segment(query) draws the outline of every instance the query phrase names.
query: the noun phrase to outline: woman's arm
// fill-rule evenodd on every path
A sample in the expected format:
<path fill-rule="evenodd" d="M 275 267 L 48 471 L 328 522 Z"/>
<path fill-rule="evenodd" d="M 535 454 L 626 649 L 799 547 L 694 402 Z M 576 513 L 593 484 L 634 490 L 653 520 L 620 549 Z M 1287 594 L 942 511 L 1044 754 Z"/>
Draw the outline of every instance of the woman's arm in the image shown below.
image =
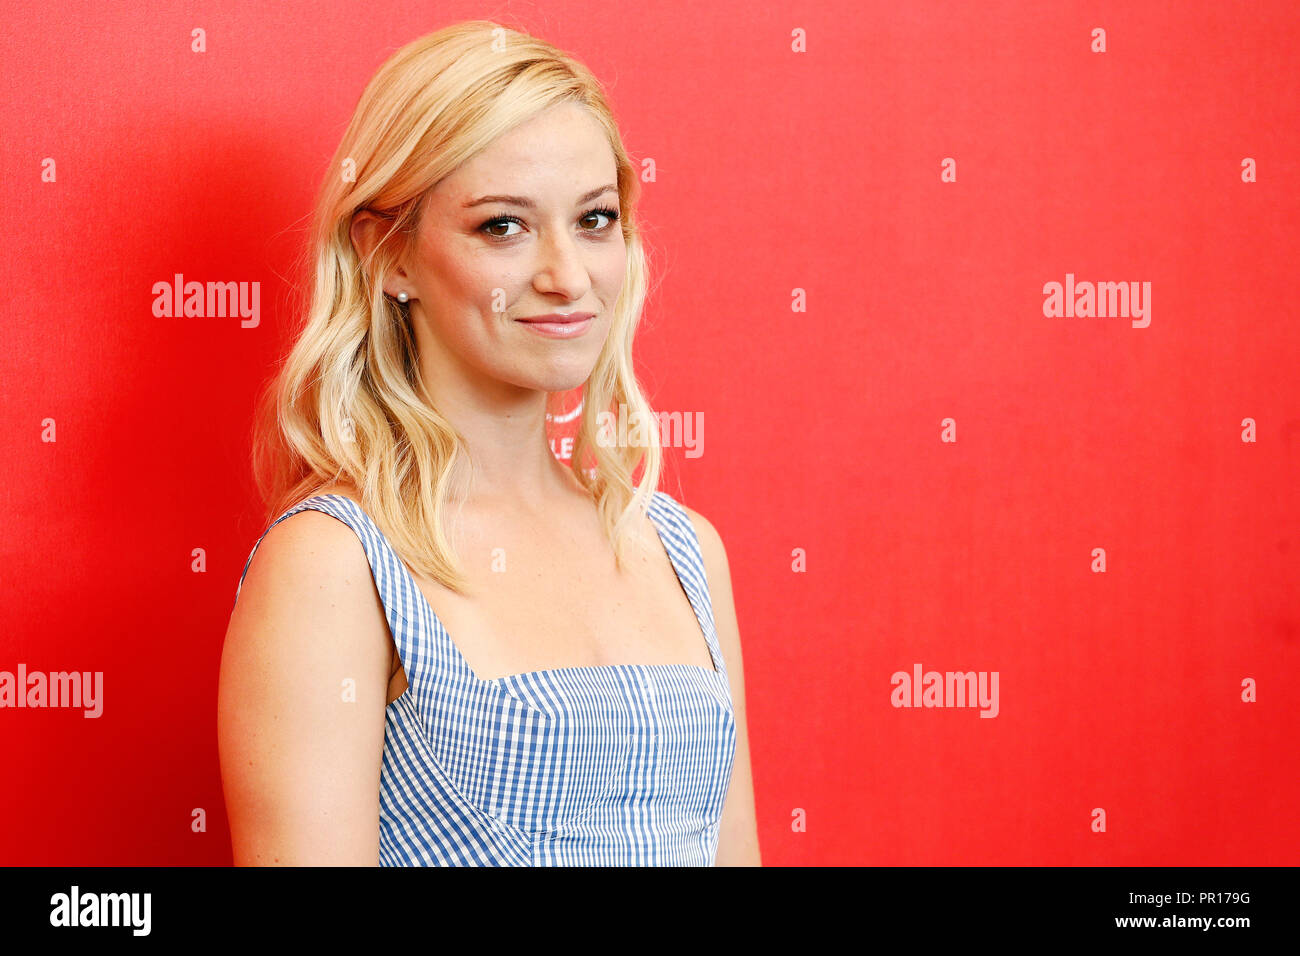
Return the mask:
<path fill-rule="evenodd" d="M 720 648 L 727 667 L 737 731 L 733 769 L 722 817 L 715 866 L 761 866 L 747 732 L 742 654 L 727 557 L 723 543 L 716 529 L 701 515 L 689 508 L 685 508 L 696 530 L 705 566 Z"/>
<path fill-rule="evenodd" d="M 347 525 L 324 513 L 308 510 L 284 519 L 265 535 L 256 550 L 232 614 L 222 654 L 218 706 L 218 743 L 235 865 L 378 865 L 379 787 L 392 644 L 386 619 L 361 542 Z"/>

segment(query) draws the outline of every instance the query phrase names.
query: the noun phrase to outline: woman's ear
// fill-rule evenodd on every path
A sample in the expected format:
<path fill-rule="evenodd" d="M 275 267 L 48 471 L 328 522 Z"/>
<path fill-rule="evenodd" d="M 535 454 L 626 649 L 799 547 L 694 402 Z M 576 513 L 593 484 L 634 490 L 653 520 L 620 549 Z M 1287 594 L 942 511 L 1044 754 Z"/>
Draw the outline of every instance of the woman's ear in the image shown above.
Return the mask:
<path fill-rule="evenodd" d="M 368 258 L 380 241 L 392 227 L 392 219 L 375 213 L 368 209 L 361 209 L 354 214 L 350 228 L 350 236 L 355 250 L 362 261 Z M 403 280 L 407 277 L 405 271 L 399 264 L 395 271 L 388 276 L 390 284 L 394 279 Z M 385 294 L 395 295 L 397 290 L 385 288 Z"/>

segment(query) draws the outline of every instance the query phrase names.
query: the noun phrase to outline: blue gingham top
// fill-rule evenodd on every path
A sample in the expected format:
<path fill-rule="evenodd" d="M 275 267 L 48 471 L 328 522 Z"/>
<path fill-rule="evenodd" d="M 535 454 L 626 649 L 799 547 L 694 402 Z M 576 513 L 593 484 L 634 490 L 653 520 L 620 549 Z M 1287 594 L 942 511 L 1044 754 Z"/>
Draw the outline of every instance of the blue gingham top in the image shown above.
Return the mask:
<path fill-rule="evenodd" d="M 306 508 L 321 511 L 349 525 L 362 541 L 409 688 L 387 707 L 380 787 L 380 865 L 713 865 L 734 756 L 735 721 L 724 659 L 720 651 L 698 538 L 684 508 L 665 492 L 655 491 L 648 512 L 701 627 L 714 666 L 628 664 L 550 669 L 486 680 L 476 677 L 384 534 L 354 500 L 340 495 L 315 496 L 290 508 L 265 529 Z M 261 536 L 243 567 L 242 582 Z"/>

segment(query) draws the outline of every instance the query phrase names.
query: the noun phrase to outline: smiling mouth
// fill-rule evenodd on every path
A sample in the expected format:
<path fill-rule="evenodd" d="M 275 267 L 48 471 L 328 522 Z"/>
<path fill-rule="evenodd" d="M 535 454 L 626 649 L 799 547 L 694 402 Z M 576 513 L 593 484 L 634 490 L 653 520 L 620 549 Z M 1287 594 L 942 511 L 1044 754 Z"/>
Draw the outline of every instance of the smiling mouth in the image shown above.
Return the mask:
<path fill-rule="evenodd" d="M 572 313 L 568 314 L 553 314 L 515 320 L 538 334 L 554 338 L 573 338 L 581 335 L 590 327 L 594 320 L 594 313 Z"/>
<path fill-rule="evenodd" d="M 515 321 L 531 324 L 540 323 L 551 325 L 560 324 L 570 324 L 593 319 L 595 314 L 586 312 L 572 312 L 570 313 L 554 313 L 520 318 Z"/>

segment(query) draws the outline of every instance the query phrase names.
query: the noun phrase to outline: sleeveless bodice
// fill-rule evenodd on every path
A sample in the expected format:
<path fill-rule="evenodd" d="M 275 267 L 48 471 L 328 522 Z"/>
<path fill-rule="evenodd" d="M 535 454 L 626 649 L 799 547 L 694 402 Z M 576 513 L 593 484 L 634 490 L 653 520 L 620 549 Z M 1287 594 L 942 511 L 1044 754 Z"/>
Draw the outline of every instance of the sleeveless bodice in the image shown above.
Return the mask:
<path fill-rule="evenodd" d="M 287 510 L 267 528 L 304 509 L 320 510 L 349 525 L 362 542 L 408 682 L 407 690 L 387 707 L 380 787 L 380 865 L 713 865 L 733 761 L 736 729 L 725 663 L 719 647 L 698 538 L 684 508 L 666 493 L 655 491 L 648 512 L 694 612 L 714 666 L 633 664 L 551 669 L 486 680 L 476 677 L 387 539 L 355 501 L 339 494 L 312 497 Z"/>

